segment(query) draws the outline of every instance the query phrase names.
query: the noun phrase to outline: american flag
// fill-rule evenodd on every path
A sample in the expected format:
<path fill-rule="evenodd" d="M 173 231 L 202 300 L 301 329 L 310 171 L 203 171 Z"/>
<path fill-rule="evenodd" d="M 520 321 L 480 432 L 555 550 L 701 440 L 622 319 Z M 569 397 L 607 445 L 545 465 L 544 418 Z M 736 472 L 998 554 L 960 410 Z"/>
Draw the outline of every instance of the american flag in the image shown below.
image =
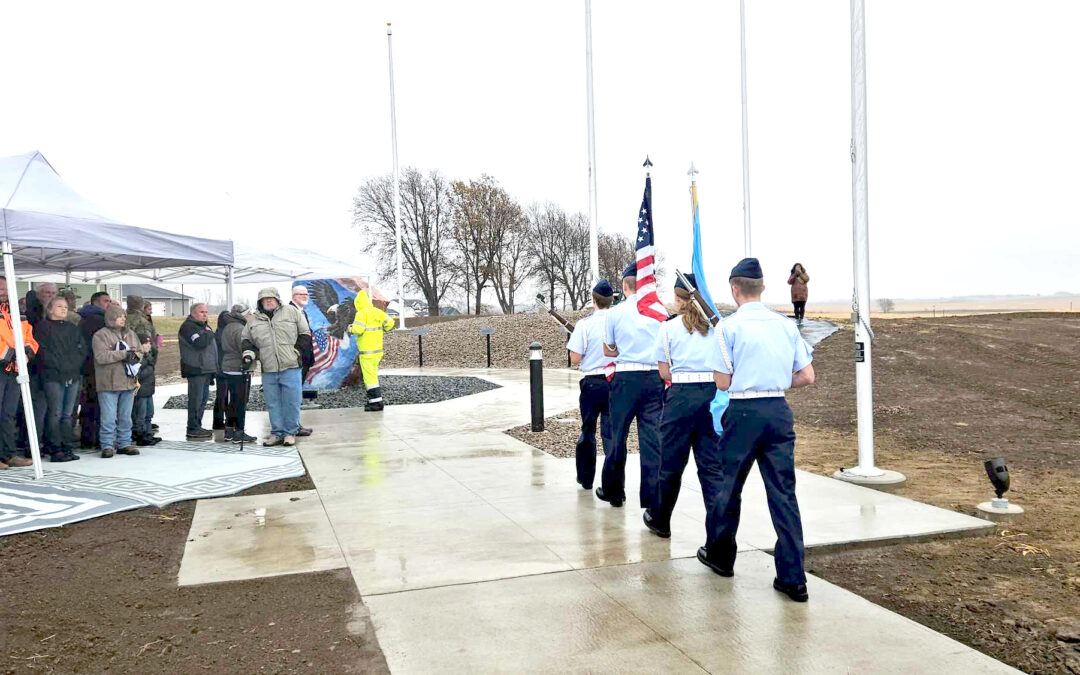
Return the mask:
<path fill-rule="evenodd" d="M 639 214 L 636 243 L 636 264 L 637 274 L 636 281 L 637 307 L 640 314 L 662 322 L 668 319 L 667 311 L 659 299 L 656 288 L 656 280 L 654 272 L 654 235 L 651 205 L 651 179 L 647 174 L 641 208 Z"/>
<path fill-rule="evenodd" d="M 314 377 L 331 366 L 335 360 L 340 347 L 340 339 L 328 334 L 324 328 L 318 328 L 313 331 L 314 341 L 314 362 L 308 373 L 307 382 L 311 383 Z"/>

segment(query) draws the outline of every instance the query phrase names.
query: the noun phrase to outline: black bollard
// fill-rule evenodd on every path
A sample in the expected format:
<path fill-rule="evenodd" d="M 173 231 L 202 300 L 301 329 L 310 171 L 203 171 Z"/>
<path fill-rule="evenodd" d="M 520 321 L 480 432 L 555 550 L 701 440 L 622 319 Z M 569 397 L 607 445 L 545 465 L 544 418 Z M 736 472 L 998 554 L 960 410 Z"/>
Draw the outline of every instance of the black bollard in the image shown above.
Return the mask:
<path fill-rule="evenodd" d="M 541 344 L 535 340 L 530 346 L 530 388 L 531 410 L 531 432 L 543 432 L 545 427 L 544 420 L 543 387 L 543 368 Z"/>
<path fill-rule="evenodd" d="M 429 326 L 420 326 L 412 331 L 412 334 L 418 337 L 418 355 L 419 367 L 422 368 L 424 364 L 423 351 L 423 337 L 429 330 Z"/>
<path fill-rule="evenodd" d="M 487 367 L 490 369 L 492 365 L 491 362 L 491 335 L 497 331 L 491 327 L 482 327 L 479 332 L 486 337 Z"/>
<path fill-rule="evenodd" d="M 571 350 L 567 349 L 567 369 L 572 368 L 572 363 L 571 358 L 570 351 Z M 570 337 L 568 333 L 567 340 L 567 345 L 568 345 Z"/>

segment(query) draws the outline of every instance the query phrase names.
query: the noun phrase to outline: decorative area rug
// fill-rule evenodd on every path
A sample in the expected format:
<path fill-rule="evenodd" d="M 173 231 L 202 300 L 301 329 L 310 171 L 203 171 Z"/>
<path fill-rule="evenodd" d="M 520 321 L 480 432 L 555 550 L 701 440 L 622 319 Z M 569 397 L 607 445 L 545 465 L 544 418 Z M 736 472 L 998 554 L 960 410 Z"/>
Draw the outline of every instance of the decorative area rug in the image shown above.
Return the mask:
<path fill-rule="evenodd" d="M 3 476 L 4 481 L 119 496 L 143 505 L 163 506 L 179 501 L 229 495 L 263 483 L 305 475 L 305 469 L 295 448 L 265 448 L 256 444 L 246 445 L 242 452 L 238 446 L 204 442 L 163 441 L 155 446 L 142 448 L 139 456 L 116 456 L 105 460 L 96 453 L 80 453 L 81 460 L 57 465 L 46 463 L 44 479 L 35 481 L 32 467 L 8 469 Z"/>
<path fill-rule="evenodd" d="M 16 483 L 0 481 L 0 536 L 65 525 L 113 513 L 143 507 L 144 503 L 122 497 L 96 492 L 68 490 L 51 485 Z"/>

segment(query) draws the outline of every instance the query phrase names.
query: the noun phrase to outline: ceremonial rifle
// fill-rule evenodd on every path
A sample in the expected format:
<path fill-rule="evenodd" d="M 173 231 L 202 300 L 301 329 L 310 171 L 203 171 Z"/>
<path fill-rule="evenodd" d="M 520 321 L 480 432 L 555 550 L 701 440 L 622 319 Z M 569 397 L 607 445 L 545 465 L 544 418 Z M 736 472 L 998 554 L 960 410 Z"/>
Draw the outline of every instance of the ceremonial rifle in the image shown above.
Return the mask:
<path fill-rule="evenodd" d="M 677 269 L 675 271 L 679 279 L 686 287 L 691 296 L 691 298 L 697 308 L 712 326 L 716 326 L 720 320 L 719 315 L 713 312 L 712 308 L 705 302 L 697 288 L 692 284 L 682 272 Z"/>
<path fill-rule="evenodd" d="M 573 323 L 566 319 L 553 309 L 547 309 L 548 313 L 553 317 L 568 334 L 572 333 L 575 327 Z M 544 296 L 538 293 L 536 297 L 543 305 L 547 304 Z"/>

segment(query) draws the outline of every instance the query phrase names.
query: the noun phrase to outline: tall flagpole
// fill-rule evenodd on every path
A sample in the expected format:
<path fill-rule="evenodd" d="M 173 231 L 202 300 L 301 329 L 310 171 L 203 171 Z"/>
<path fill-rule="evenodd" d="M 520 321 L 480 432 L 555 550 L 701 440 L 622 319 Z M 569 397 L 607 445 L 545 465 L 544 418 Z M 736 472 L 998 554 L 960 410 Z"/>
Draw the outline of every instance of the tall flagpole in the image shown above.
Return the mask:
<path fill-rule="evenodd" d="M 744 236 L 744 257 L 751 257 L 750 185 L 749 176 L 748 121 L 747 117 L 746 52 L 745 27 L 745 0 L 740 0 L 740 37 L 741 59 L 741 101 L 742 123 L 742 152 L 743 186 Z"/>
<path fill-rule="evenodd" d="M 399 304 L 399 316 L 398 329 L 405 329 L 405 310 L 403 288 L 401 223 L 400 200 L 399 169 L 396 123 L 396 111 L 392 47 L 392 32 L 391 25 L 388 21 L 387 27 L 389 63 L 391 116 L 393 159 L 393 186 L 394 218 L 396 242 L 397 270 L 397 284 Z"/>
<path fill-rule="evenodd" d="M 870 327 L 868 217 L 867 122 L 865 15 L 864 0 L 850 0 L 851 44 L 851 111 L 852 133 L 850 152 L 852 163 L 853 245 L 854 288 L 853 295 L 853 316 L 855 339 L 855 357 L 858 439 L 858 466 L 839 471 L 833 476 L 856 483 L 883 486 L 896 485 L 905 481 L 905 477 L 897 472 L 881 470 L 874 463 L 874 444 L 872 377 L 872 343 L 874 335 Z"/>
<path fill-rule="evenodd" d="M 585 0 L 586 36 L 587 115 L 588 139 L 589 207 L 590 235 L 590 264 L 593 283 L 597 283 L 600 278 L 598 256 L 598 208 L 596 178 L 596 162 L 592 52 L 591 9 L 591 0 Z"/>

